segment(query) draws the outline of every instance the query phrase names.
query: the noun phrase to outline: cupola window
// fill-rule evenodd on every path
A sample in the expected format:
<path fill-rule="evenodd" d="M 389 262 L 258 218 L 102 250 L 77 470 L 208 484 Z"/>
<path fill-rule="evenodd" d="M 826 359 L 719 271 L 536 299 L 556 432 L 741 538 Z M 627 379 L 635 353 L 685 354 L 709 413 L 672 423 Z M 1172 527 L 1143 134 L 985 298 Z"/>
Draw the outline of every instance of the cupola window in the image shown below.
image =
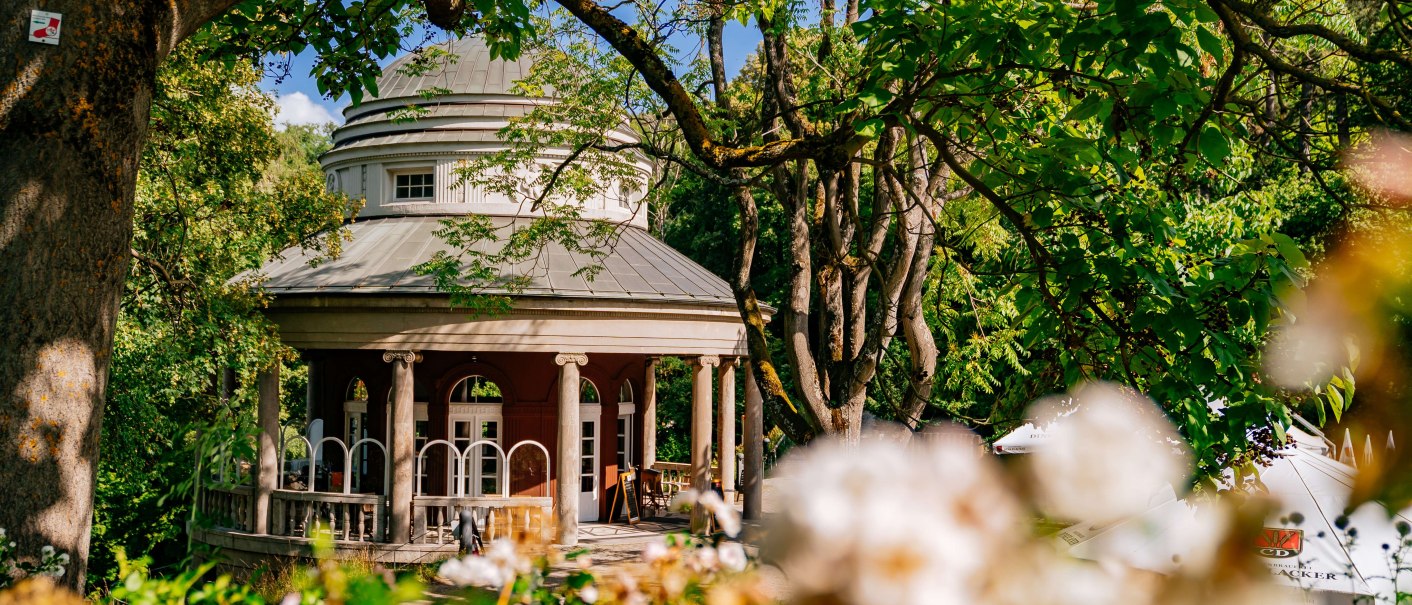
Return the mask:
<path fill-rule="evenodd" d="M 395 200 L 425 200 L 433 198 L 434 174 L 430 172 L 423 173 L 400 173 L 395 175 Z"/>

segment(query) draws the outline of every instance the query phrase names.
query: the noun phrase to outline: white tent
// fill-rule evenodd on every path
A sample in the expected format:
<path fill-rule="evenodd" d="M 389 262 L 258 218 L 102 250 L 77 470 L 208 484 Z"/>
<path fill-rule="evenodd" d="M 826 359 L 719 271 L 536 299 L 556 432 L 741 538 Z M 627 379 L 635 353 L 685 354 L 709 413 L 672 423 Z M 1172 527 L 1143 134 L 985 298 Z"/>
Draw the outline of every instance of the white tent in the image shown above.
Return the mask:
<path fill-rule="evenodd" d="M 1078 408 L 1072 407 L 1059 413 L 1057 417 L 1042 422 L 1036 421 L 1028 422 L 993 442 L 992 447 L 995 454 L 1025 454 L 1034 452 L 1036 448 L 1041 447 L 1049 439 L 1048 430 L 1061 418 L 1073 413 Z"/>
<path fill-rule="evenodd" d="M 1348 517 L 1346 525 L 1339 520 L 1351 492 L 1355 470 L 1324 455 L 1330 447 L 1320 438 L 1292 429 L 1294 441 L 1271 465 L 1261 471 L 1253 489 L 1266 492 L 1279 503 L 1253 548 L 1257 548 L 1279 583 L 1316 592 L 1374 596 L 1377 602 L 1392 602 L 1396 587 L 1406 591 L 1412 588 L 1412 573 L 1396 574 L 1393 559 L 1402 541 L 1393 524 L 1403 518 L 1402 514 L 1391 520 L 1377 503 L 1364 505 Z M 1143 515 L 1101 528 L 1081 523 L 1062 531 L 1059 536 L 1072 555 L 1083 558 L 1117 560 L 1132 566 L 1162 572 L 1170 571 L 1196 554 L 1206 525 L 1199 522 L 1200 505 L 1180 501 L 1168 495 Z"/>

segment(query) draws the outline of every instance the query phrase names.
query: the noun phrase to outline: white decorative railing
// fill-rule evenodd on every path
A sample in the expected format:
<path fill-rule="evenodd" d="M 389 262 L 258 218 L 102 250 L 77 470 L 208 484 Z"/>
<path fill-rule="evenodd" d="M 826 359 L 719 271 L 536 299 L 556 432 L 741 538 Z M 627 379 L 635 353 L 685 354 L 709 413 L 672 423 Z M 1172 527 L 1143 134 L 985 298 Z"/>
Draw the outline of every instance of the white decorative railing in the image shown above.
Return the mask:
<path fill-rule="evenodd" d="M 383 496 L 376 494 L 346 494 L 285 490 L 281 489 L 274 492 L 272 496 L 270 534 L 275 535 L 312 538 L 316 531 L 330 531 L 334 540 L 360 542 L 381 542 L 385 540 L 387 521 Z"/>
<path fill-rule="evenodd" d="M 210 485 L 201 490 L 199 497 L 199 509 L 211 526 L 241 531 L 248 531 L 252 530 L 253 510 L 253 487 L 248 485 Z"/>
<path fill-rule="evenodd" d="M 425 444 L 418 453 L 416 461 L 416 474 L 417 480 L 416 493 L 423 493 L 422 477 L 425 471 L 426 455 L 434 446 L 445 446 L 454 462 L 452 470 L 453 494 L 457 496 L 468 496 L 465 492 L 465 472 L 468 456 L 478 452 L 478 448 L 486 446 L 494 448 L 500 467 L 508 474 L 509 462 L 516 451 L 525 446 L 539 449 L 543 454 L 545 462 L 544 480 L 543 484 L 547 491 L 550 479 L 549 468 L 549 453 L 546 447 L 534 440 L 525 440 L 517 443 L 506 453 L 497 443 L 487 440 L 479 440 L 467 445 L 464 451 L 459 450 L 454 444 L 445 440 L 432 440 Z M 510 481 L 507 475 L 500 478 L 502 496 L 508 498 L 510 494 Z"/>
<path fill-rule="evenodd" d="M 549 497 L 514 497 L 416 496 L 413 501 L 413 517 L 412 542 L 424 544 L 454 544 L 457 540 L 457 530 L 462 512 L 468 510 L 472 512 L 482 539 L 487 543 L 497 538 L 528 535 L 543 539 L 547 538 L 552 516 L 553 499 Z"/>
<path fill-rule="evenodd" d="M 279 455 L 280 488 L 285 488 L 284 464 L 289 443 L 300 442 L 305 443 L 309 463 L 306 469 L 305 484 L 300 491 L 314 492 L 316 484 L 315 462 L 318 458 L 316 450 L 331 442 L 339 447 L 343 454 L 342 486 L 329 486 L 345 494 L 352 494 L 353 469 L 359 447 L 367 448 L 375 446 L 382 452 L 384 461 L 384 478 L 383 485 L 387 487 L 390 476 L 390 466 L 387 462 L 387 449 L 381 442 L 372 438 L 364 438 L 357 441 L 350 447 L 344 444 L 343 440 L 333 436 L 322 438 L 316 444 L 301 435 L 295 435 L 285 440 L 281 445 Z"/>
<path fill-rule="evenodd" d="M 269 535 L 310 538 L 325 530 L 338 542 L 385 542 L 388 534 L 389 504 L 384 494 L 354 494 L 351 488 L 355 461 L 360 448 L 379 448 L 387 460 L 386 446 L 372 438 L 361 439 L 348 448 L 338 437 L 327 437 L 314 442 L 298 434 L 280 444 L 278 455 L 279 480 L 270 500 Z M 449 449 L 453 496 L 417 496 L 413 497 L 412 543 L 454 545 L 462 511 L 471 511 L 483 539 L 488 541 L 504 536 L 530 534 L 547 537 L 551 524 L 553 499 L 547 496 L 511 496 L 510 463 L 521 448 L 540 451 L 545 459 L 543 485 L 547 492 L 550 477 L 548 448 L 537 442 L 526 440 L 515 444 L 507 451 L 488 439 L 474 442 L 462 451 L 446 440 L 433 440 L 421 448 L 415 460 L 416 492 L 422 491 L 422 472 L 427 462 L 426 455 L 435 446 Z M 229 485 L 221 481 L 202 490 L 198 503 L 201 512 L 214 527 L 245 532 L 254 531 L 254 487 L 250 485 Z M 500 466 L 500 494 L 477 496 L 467 495 L 467 462 L 475 460 L 485 446 L 493 449 Z M 320 450 L 332 443 L 342 454 L 342 481 L 325 486 L 328 491 L 316 491 L 316 462 Z M 299 472 L 304 483 L 296 489 L 286 489 L 285 459 L 290 444 L 304 442 L 310 464 Z M 223 447 L 221 464 L 214 472 L 218 480 L 227 476 L 227 462 Z M 384 486 L 390 485 L 390 463 L 383 463 Z"/>

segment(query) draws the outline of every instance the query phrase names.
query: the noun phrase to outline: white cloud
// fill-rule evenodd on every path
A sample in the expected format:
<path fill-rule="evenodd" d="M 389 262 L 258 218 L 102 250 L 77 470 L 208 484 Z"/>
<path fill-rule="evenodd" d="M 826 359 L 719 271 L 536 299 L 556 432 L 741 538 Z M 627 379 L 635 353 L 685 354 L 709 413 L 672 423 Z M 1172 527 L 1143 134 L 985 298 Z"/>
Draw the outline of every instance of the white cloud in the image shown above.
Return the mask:
<path fill-rule="evenodd" d="M 302 92 L 295 92 L 279 96 L 276 100 L 276 123 L 281 126 L 311 124 L 321 124 L 330 122 L 341 123 L 341 118 L 332 113 L 323 105 L 315 101 Z"/>

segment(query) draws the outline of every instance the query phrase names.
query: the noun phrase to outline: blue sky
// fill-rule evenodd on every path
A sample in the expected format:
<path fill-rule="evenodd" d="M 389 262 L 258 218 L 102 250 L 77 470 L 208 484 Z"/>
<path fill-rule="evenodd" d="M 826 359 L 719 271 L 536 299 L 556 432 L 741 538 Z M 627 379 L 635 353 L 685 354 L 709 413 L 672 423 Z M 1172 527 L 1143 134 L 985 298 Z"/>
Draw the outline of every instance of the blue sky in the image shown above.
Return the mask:
<path fill-rule="evenodd" d="M 310 49 L 294 57 L 289 76 L 280 83 L 268 75 L 261 84 L 262 89 L 276 96 L 280 112 L 275 121 L 280 123 L 305 124 L 309 123 L 342 122 L 341 111 L 350 103 L 346 95 L 335 98 L 321 97 L 313 80 L 309 75 L 316 53 Z M 759 31 L 754 26 L 746 27 L 737 22 L 728 22 L 724 37 L 724 55 L 728 76 L 732 77 L 739 71 L 748 55 L 754 52 L 761 38 Z M 688 48 L 685 41 L 678 41 L 677 46 L 688 53 L 697 49 Z"/>

